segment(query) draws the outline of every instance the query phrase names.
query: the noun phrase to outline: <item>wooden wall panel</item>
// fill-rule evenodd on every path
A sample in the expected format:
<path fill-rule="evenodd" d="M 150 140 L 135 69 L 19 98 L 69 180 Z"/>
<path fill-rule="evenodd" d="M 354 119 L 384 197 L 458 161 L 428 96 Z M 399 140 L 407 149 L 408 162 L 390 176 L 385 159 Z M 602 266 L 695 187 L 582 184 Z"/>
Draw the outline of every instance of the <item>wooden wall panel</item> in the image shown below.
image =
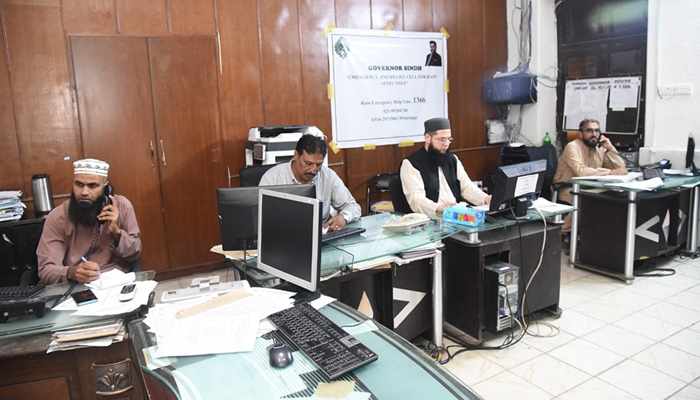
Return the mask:
<path fill-rule="evenodd" d="M 177 35 L 216 35 L 216 29 L 214 5 L 214 0 L 167 0 L 169 4 L 170 13 L 169 17 L 170 21 L 170 33 Z"/>
<path fill-rule="evenodd" d="M 7 65 L 7 61 L 4 57 L 0 62 L 0 144 L 0 171 L 2 171 L 0 179 L 0 191 L 9 190 L 18 190 L 23 189 L 22 168 L 18 138 L 16 133 L 11 91 Z M 6 54 L 4 41 L 0 46 L 3 55 Z"/>
<path fill-rule="evenodd" d="M 244 2 L 218 1 L 218 16 L 220 31 L 220 45 L 223 70 L 220 79 L 221 116 L 226 166 L 232 175 L 237 175 L 239 170 L 246 165 L 245 158 L 245 144 L 250 126 L 265 125 L 263 106 L 261 60 L 261 54 L 259 38 L 257 3 L 248 1 Z"/>
<path fill-rule="evenodd" d="M 405 31 L 428 32 L 434 32 L 439 31 L 439 26 L 433 26 L 434 13 L 432 8 L 433 0 L 403 0 L 403 28 Z M 427 53 L 429 52 L 429 47 Z"/>
<path fill-rule="evenodd" d="M 168 34 L 167 0 L 153 0 L 145 1 L 123 0 L 113 0 L 115 1 L 118 18 L 118 29 L 120 34 L 128 36 L 162 36 Z"/>
<path fill-rule="evenodd" d="M 473 148 L 483 146 L 485 142 L 485 136 L 483 90 L 483 82 L 484 36 L 484 13 L 483 2 L 488 0 L 472 1 L 468 4 L 458 3 L 459 26 L 457 34 L 459 38 L 459 91 L 457 101 L 459 105 L 459 124 L 460 148 Z"/>
<path fill-rule="evenodd" d="M 60 0 L 47 0 L 39 4 L 28 4 L 22 1 L 6 1 L 2 2 L 6 37 L 16 125 L 23 170 L 24 194 L 31 194 L 31 175 L 49 172 L 53 195 L 70 193 L 73 173 L 72 162 L 80 155 L 79 138 L 68 70 L 68 61 L 61 20 Z"/>
<path fill-rule="evenodd" d="M 70 34 L 111 35 L 117 34 L 117 19 L 114 4 L 114 0 L 69 0 L 62 2 L 64 23 L 66 32 Z"/>
<path fill-rule="evenodd" d="M 373 0 L 371 3 L 371 7 L 372 29 L 379 30 L 389 29 L 389 23 L 393 24 L 393 30 L 403 30 L 402 0 Z"/>
<path fill-rule="evenodd" d="M 370 6 L 371 0 L 357 0 L 353 1 L 348 0 L 344 1 L 335 1 L 336 26 L 342 28 L 365 29 L 372 29 L 371 18 L 371 11 Z"/>
<path fill-rule="evenodd" d="M 163 217 L 157 153 L 150 153 L 150 147 L 156 145 L 156 139 L 151 92 L 147 38 L 91 37 L 72 37 L 73 61 L 84 152 L 86 156 L 100 159 L 110 163 L 109 179 L 116 193 L 126 196 L 133 204 L 141 232 L 142 244 L 142 265 L 144 270 L 165 271 L 168 266 L 168 256 L 165 246 L 165 227 Z"/>
<path fill-rule="evenodd" d="M 296 0 L 267 0 L 259 2 L 260 14 L 260 29 L 262 53 L 262 86 L 264 99 L 265 125 L 300 125 L 304 123 L 304 100 L 302 95 L 301 68 L 302 53 L 322 51 L 318 49 L 302 49 L 300 42 L 298 12 Z"/>
<path fill-rule="evenodd" d="M 226 178 L 221 143 L 219 109 L 216 46 L 214 38 L 149 38 L 149 49 L 156 132 L 158 136 L 158 145 L 165 154 L 165 163 L 161 163 L 161 184 L 171 270 L 202 263 L 221 261 L 220 257 L 208 251 L 212 245 L 220 242 L 216 189 L 225 186 Z"/>

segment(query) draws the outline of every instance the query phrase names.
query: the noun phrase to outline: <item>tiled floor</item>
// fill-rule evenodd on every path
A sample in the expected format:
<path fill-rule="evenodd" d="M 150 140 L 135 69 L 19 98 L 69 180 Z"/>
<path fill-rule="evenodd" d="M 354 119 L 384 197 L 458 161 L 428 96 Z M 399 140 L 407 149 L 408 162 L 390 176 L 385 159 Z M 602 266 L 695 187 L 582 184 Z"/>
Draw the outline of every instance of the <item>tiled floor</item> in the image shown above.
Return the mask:
<path fill-rule="evenodd" d="M 461 353 L 446 364 L 447 368 L 487 400 L 575 400 L 584 399 L 657 400 L 666 399 L 681 400 L 700 399 L 700 260 L 682 259 L 677 255 L 664 260 L 657 260 L 657 267 L 673 268 L 676 272 L 674 276 L 638 278 L 631 284 L 568 266 L 568 257 L 562 253 L 562 273 L 560 305 L 563 311 L 560 319 L 545 317 L 541 320 L 559 328 L 556 336 L 544 337 L 553 331 L 548 326 L 531 324 L 528 332 L 540 332 L 541 337 L 528 335 L 512 347 L 498 351 L 472 350 Z M 192 276 L 178 280 L 160 282 L 156 289 L 158 299 L 163 290 L 189 286 Z M 486 344 L 496 346 L 505 341 L 505 335 L 491 336 Z M 215 271 L 225 280 L 233 279 L 231 270 Z"/>
<path fill-rule="evenodd" d="M 562 274 L 560 306 L 564 312 L 559 320 L 544 316 L 542 320 L 559 328 L 559 334 L 551 337 L 525 336 L 519 343 L 502 351 L 472 350 L 460 353 L 445 366 L 487 400 L 546 400 L 550 399 L 573 400 L 593 399 L 656 400 L 666 399 L 681 400 L 700 399 L 700 260 L 682 259 L 677 255 L 656 262 L 656 266 L 675 269 L 676 274 L 668 277 L 639 277 L 631 284 L 568 266 L 568 256 L 562 255 Z M 496 337 L 489 336 L 488 345 L 497 346 L 507 338 L 504 334 Z M 544 336 L 553 330 L 541 325 L 538 331 Z M 537 333 L 537 327 L 532 323 L 528 332 Z"/>

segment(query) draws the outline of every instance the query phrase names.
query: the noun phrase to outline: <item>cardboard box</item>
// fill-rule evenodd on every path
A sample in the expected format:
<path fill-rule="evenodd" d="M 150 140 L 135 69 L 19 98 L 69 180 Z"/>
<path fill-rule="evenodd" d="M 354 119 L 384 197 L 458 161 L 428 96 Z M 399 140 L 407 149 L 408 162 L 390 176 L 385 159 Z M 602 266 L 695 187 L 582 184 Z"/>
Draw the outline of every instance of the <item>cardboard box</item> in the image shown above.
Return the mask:
<path fill-rule="evenodd" d="M 443 221 L 470 226 L 477 226 L 485 223 L 485 211 L 470 207 L 465 203 L 461 203 L 454 206 L 447 207 L 443 209 Z"/>

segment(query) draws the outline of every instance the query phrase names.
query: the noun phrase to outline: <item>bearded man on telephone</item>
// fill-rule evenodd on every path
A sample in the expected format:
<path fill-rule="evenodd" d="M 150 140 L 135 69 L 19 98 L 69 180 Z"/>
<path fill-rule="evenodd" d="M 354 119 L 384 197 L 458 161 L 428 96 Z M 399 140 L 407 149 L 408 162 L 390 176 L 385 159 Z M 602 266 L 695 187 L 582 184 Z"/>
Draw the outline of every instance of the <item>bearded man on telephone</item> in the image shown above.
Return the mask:
<path fill-rule="evenodd" d="M 85 159 L 73 162 L 74 177 L 70 199 L 51 211 L 47 217 L 37 251 L 39 277 L 42 284 L 52 284 L 66 281 L 89 282 L 98 279 L 101 273 L 117 268 L 124 272 L 130 272 L 133 262 L 140 259 L 141 247 L 140 232 L 132 204 L 126 197 L 114 194 L 112 187 L 108 185 L 108 174 L 109 166 L 106 162 L 94 159 Z"/>
<path fill-rule="evenodd" d="M 595 119 L 587 118 L 580 122 L 579 127 L 578 138 L 568 143 L 559 159 L 558 166 L 554 179 L 554 183 L 565 182 L 574 177 L 583 176 L 618 175 L 628 174 L 623 157 L 618 154 L 616 149 L 608 138 L 602 135 L 599 122 Z M 558 201 L 568 204 L 572 203 L 571 187 L 566 187 L 559 190 Z M 563 241 L 568 244 L 571 227 L 571 214 L 567 214 L 562 231 Z"/>

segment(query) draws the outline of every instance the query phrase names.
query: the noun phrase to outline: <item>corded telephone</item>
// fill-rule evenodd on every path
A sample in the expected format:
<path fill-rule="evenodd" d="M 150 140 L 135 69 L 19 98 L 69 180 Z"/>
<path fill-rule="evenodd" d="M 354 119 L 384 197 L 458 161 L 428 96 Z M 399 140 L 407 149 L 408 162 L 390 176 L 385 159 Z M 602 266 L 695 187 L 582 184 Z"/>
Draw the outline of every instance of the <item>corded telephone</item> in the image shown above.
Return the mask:
<path fill-rule="evenodd" d="M 392 231 L 409 234 L 416 230 L 424 229 L 430 222 L 430 219 L 427 215 L 419 213 L 411 213 L 398 217 L 392 217 L 387 223 L 383 225 L 383 228 Z"/>
<path fill-rule="evenodd" d="M 113 204 L 109 196 L 113 196 L 114 194 L 114 190 L 113 186 L 109 185 L 106 185 L 103 190 L 104 204 L 105 205 L 109 205 Z M 99 224 L 102 224 L 107 221 L 103 220 L 100 220 L 98 219 Z"/>

